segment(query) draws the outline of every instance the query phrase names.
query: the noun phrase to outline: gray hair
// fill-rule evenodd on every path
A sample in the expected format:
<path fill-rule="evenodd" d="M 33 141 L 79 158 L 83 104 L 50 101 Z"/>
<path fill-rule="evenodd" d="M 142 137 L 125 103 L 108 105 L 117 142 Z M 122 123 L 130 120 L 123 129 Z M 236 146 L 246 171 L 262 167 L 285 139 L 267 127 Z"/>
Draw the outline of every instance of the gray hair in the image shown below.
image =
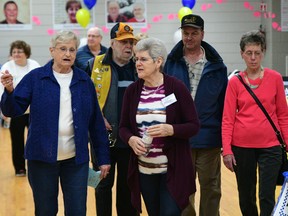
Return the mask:
<path fill-rule="evenodd" d="M 266 40 L 265 35 L 261 32 L 257 30 L 253 30 L 248 32 L 247 32 L 242 35 L 240 42 L 240 48 L 242 52 L 244 52 L 247 45 L 259 45 L 261 46 L 261 50 L 264 51 L 266 50 Z"/>
<path fill-rule="evenodd" d="M 152 59 L 154 60 L 160 57 L 161 58 L 163 59 L 162 66 L 161 64 L 160 71 L 163 71 L 164 65 L 167 58 L 167 50 L 164 43 L 160 40 L 156 38 L 144 38 L 137 43 L 135 49 L 136 47 L 136 52 L 139 51 L 148 51 L 149 54 Z"/>
<path fill-rule="evenodd" d="M 76 49 L 77 49 L 80 43 L 80 41 L 78 37 L 74 32 L 66 30 L 62 30 L 64 31 L 61 31 L 54 35 L 51 40 L 51 47 L 57 47 L 55 46 L 59 43 L 67 43 L 65 42 L 75 41 Z"/>
<path fill-rule="evenodd" d="M 90 30 L 96 30 L 101 37 L 103 37 L 103 32 L 101 28 L 95 26 L 90 28 L 89 28 L 87 32 L 87 35 L 89 31 L 90 33 Z"/>

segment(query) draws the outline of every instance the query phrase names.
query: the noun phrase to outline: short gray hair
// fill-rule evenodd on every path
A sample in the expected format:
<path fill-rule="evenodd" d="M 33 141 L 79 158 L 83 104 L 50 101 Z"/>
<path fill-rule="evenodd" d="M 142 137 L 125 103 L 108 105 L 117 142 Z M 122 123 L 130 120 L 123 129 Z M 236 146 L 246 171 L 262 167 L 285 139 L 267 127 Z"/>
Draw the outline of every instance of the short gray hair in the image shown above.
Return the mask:
<path fill-rule="evenodd" d="M 163 71 L 164 65 L 167 58 L 167 50 L 164 43 L 160 40 L 156 38 L 147 38 L 140 40 L 136 45 L 136 52 L 139 51 L 148 51 L 149 54 L 152 59 L 154 60 L 160 57 L 163 59 L 162 66 L 161 64 L 160 71 Z"/>
<path fill-rule="evenodd" d="M 103 37 L 103 32 L 101 28 L 95 26 L 90 28 L 89 28 L 87 32 L 87 35 L 89 31 L 92 30 L 96 30 L 101 37 Z"/>
<path fill-rule="evenodd" d="M 77 49 L 80 43 L 80 41 L 78 37 L 74 32 L 66 30 L 62 30 L 64 31 L 61 31 L 54 35 L 51 40 L 51 47 L 57 47 L 55 46 L 59 43 L 63 43 L 73 41 L 75 41 L 76 49 Z"/>
<path fill-rule="evenodd" d="M 242 52 L 244 52 L 247 45 L 259 45 L 261 46 L 261 50 L 264 51 L 266 50 L 266 40 L 265 35 L 261 32 L 257 30 L 253 30 L 248 32 L 247 32 L 242 35 L 240 42 L 240 48 Z"/>

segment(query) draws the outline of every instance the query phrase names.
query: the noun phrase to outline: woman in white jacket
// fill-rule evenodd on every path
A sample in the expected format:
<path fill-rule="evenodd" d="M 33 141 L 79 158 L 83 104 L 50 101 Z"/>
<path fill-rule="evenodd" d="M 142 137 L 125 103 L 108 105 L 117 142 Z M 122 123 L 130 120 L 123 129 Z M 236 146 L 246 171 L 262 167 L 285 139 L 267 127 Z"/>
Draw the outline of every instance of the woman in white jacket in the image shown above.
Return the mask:
<path fill-rule="evenodd" d="M 22 78 L 34 68 L 40 67 L 39 63 L 34 60 L 28 58 L 31 56 L 31 49 L 30 45 L 25 42 L 21 40 L 18 40 L 11 43 L 10 48 L 10 52 L 11 60 L 2 65 L 1 72 L 2 74 L 7 70 L 13 77 L 13 83 L 15 88 Z M 12 158 L 16 176 L 25 176 L 26 172 L 24 155 L 25 135 L 25 127 L 29 127 L 29 108 L 24 115 L 20 116 L 11 119 L 2 116 L 5 121 L 8 122 L 10 121 L 10 126 L 9 128 L 11 137 L 12 149 Z M 0 94 L 1 96 L 4 90 L 3 85 L 0 85 Z"/>

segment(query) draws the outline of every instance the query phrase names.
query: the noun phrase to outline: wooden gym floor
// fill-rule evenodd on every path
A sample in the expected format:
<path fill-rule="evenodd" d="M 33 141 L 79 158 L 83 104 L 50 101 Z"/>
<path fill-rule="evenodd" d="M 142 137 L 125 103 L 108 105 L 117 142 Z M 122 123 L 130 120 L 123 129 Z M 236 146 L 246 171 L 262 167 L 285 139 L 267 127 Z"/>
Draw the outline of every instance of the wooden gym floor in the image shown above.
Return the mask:
<path fill-rule="evenodd" d="M 11 156 L 11 146 L 9 130 L 0 126 L 0 216 L 34 216 L 34 211 L 33 200 L 31 190 L 28 182 L 27 177 L 15 177 Z M 238 203 L 238 195 L 235 177 L 234 174 L 227 170 L 222 163 L 222 195 L 220 211 L 220 216 L 241 216 L 241 215 Z M 87 216 L 96 216 L 95 203 L 94 190 L 90 186 L 88 189 Z M 62 196 L 60 192 L 59 199 L 59 216 L 64 216 Z M 196 193 L 196 206 L 199 206 L 199 193 Z M 142 216 L 148 216 L 147 212 L 143 203 L 143 211 Z M 276 194 L 276 198 L 280 194 L 281 187 L 277 187 Z M 115 188 L 113 191 L 113 204 L 115 205 Z M 113 209 L 113 216 L 117 216 L 115 207 Z M 199 186 L 197 182 L 197 189 Z"/>

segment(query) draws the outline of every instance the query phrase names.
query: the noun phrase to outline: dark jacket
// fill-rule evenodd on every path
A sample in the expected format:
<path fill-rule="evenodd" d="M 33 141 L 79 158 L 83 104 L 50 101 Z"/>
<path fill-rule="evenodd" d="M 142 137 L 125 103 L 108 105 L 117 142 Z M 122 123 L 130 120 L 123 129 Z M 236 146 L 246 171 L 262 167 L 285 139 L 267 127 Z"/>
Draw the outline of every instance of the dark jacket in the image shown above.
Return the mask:
<path fill-rule="evenodd" d="M 228 81 L 227 76 L 227 68 L 223 62 L 223 60 L 214 48 L 206 42 L 202 41 L 201 44 L 205 51 L 207 61 L 205 65 L 200 79 L 195 98 L 195 105 L 199 118 L 201 127 L 198 134 L 190 139 L 191 148 L 205 148 L 222 147 L 221 130 L 221 126 L 224 102 L 225 93 Z M 167 59 L 164 70 L 167 74 L 171 75 L 183 81 L 186 86 L 189 90 L 191 92 L 188 70 L 183 55 L 183 43 L 181 40 L 172 50 L 168 56 Z"/>
<path fill-rule="evenodd" d="M 94 55 L 90 50 L 88 46 L 89 45 L 84 45 L 84 46 L 79 48 L 77 52 L 76 57 L 74 64 L 77 67 L 83 70 L 87 70 L 86 69 L 88 65 L 88 60 L 94 57 Z M 107 49 L 104 45 L 103 47 L 100 43 L 100 51 L 98 55 L 102 55 L 102 54 L 106 53 Z M 91 74 L 87 74 L 90 76 L 91 76 Z"/>
<path fill-rule="evenodd" d="M 165 95 L 167 96 L 174 93 L 178 101 L 166 107 L 166 122 L 172 125 L 174 130 L 174 136 L 164 137 L 164 142 L 163 153 L 168 157 L 167 178 L 167 186 L 170 193 L 180 208 L 183 209 L 188 205 L 190 195 L 196 191 L 194 171 L 191 156 L 189 142 L 188 143 L 189 138 L 197 133 L 199 129 L 199 122 L 198 118 L 192 97 L 183 84 L 183 83 L 174 78 L 164 74 L 164 83 Z M 131 136 L 140 136 L 138 130 L 136 122 L 136 113 L 144 81 L 140 79 L 128 87 L 125 93 L 123 103 L 120 126 L 120 136 L 123 141 L 128 144 L 128 141 Z M 139 181 L 138 158 L 134 151 L 131 155 L 128 174 L 128 182 L 131 192 L 132 205 L 141 213 L 140 185 Z"/>
<path fill-rule="evenodd" d="M 112 54 L 112 48 L 110 47 L 107 51 L 104 58 L 103 59 L 102 64 L 104 65 L 108 65 L 111 67 L 112 75 L 111 83 L 108 96 L 105 105 L 103 109 L 103 114 L 104 116 L 111 125 L 114 125 L 113 130 L 113 137 L 117 137 L 116 146 L 116 147 L 127 148 L 128 148 L 128 146 L 122 142 L 122 141 L 119 137 L 118 129 L 120 116 L 121 112 L 118 110 L 121 110 L 121 107 L 118 107 L 119 101 L 117 100 L 123 100 L 121 95 L 118 92 L 118 74 L 115 67 L 113 63 Z M 130 72 L 133 74 L 133 80 L 131 80 L 131 83 L 137 79 L 137 75 L 135 65 L 132 58 L 128 64 L 132 64 L 134 70 Z M 91 74 L 91 70 L 92 71 L 95 58 L 88 60 L 88 67 L 86 72 Z M 128 86 L 130 83 L 127 83 Z M 121 98 L 118 97 L 120 96 Z"/>
<path fill-rule="evenodd" d="M 52 163 L 57 161 L 58 137 L 58 127 L 60 107 L 60 87 L 56 79 L 53 74 L 52 60 L 44 66 L 34 69 L 23 78 L 11 94 L 8 94 L 6 90 L 2 95 L 1 104 L 2 111 L 5 116 L 14 117 L 24 114 L 30 104 L 30 122 L 27 141 L 25 149 L 25 157 L 29 160 L 37 160 Z M 89 76 L 75 66 L 73 69 L 73 75 L 70 86 L 74 133 L 74 140 L 76 148 L 76 163 L 81 164 L 89 161 L 88 134 L 89 130 L 90 136 L 100 166 L 104 164 L 110 164 L 109 149 L 109 142 L 107 138 L 107 134 L 102 115 L 98 103 L 94 86 Z"/>

